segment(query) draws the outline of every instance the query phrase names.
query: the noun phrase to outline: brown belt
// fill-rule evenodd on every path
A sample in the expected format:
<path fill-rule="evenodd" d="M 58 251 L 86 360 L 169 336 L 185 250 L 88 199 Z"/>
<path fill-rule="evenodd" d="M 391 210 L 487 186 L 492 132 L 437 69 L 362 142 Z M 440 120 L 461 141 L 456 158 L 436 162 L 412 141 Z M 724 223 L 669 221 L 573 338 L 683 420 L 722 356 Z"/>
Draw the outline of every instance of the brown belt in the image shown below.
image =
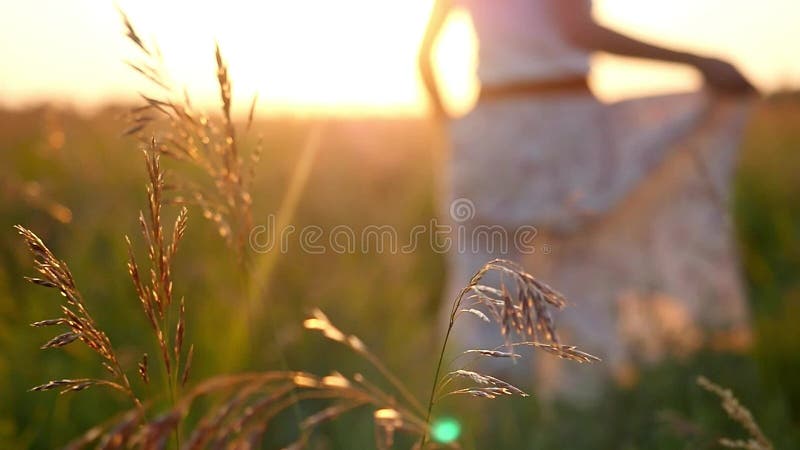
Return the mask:
<path fill-rule="evenodd" d="M 537 95 L 591 92 L 586 77 L 577 77 L 567 79 L 538 81 L 532 82 L 518 82 L 499 85 L 485 85 L 481 87 L 479 98 L 479 102 L 503 99 L 524 96 L 533 96 Z"/>

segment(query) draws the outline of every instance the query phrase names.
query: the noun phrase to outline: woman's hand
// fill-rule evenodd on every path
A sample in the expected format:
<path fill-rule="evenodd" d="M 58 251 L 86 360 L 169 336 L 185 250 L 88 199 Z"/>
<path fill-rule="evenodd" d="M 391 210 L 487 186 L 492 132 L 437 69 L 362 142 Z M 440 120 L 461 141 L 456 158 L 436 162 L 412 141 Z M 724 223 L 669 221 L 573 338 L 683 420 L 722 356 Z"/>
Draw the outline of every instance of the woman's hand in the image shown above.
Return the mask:
<path fill-rule="evenodd" d="M 651 44 L 608 28 L 596 22 L 585 0 L 551 0 L 548 4 L 552 9 L 553 18 L 564 36 L 575 46 L 590 51 L 603 51 L 617 55 L 692 65 L 702 73 L 708 85 L 716 91 L 729 94 L 750 94 L 756 92 L 755 88 L 733 65 L 718 59 L 698 56 L 688 52 L 679 51 Z"/>
<path fill-rule="evenodd" d="M 695 64 L 696 68 L 701 72 L 705 79 L 707 84 L 713 89 L 723 93 L 734 94 L 749 94 L 757 92 L 755 88 L 739 70 L 731 64 L 721 60 L 713 58 L 700 58 Z"/>

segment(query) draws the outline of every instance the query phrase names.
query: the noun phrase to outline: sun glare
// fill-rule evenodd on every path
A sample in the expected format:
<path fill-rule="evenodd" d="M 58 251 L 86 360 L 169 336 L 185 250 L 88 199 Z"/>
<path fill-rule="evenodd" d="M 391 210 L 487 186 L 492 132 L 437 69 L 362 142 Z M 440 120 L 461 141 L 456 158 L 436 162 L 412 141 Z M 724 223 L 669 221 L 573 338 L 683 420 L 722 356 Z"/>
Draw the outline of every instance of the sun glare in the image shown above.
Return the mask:
<path fill-rule="evenodd" d="M 249 96 L 258 91 L 261 103 L 273 111 L 311 112 L 388 113 L 420 112 L 424 102 L 416 65 L 418 50 L 432 3 L 428 1 L 341 0 L 326 2 L 315 0 L 284 0 L 258 3 L 215 5 L 192 5 L 192 18 L 177 28 L 150 11 L 157 7 L 142 3 L 122 4 L 134 23 L 145 29 L 144 36 L 155 36 L 176 79 L 189 81 L 189 91 L 200 93 L 202 99 L 214 100 L 213 60 L 209 57 L 214 39 L 218 40 L 230 67 L 236 95 L 241 97 L 239 104 L 247 104 Z M 437 71 L 449 106 L 456 113 L 467 110 L 478 91 L 474 75 L 476 39 L 468 13 L 457 9 L 451 15 L 435 49 Z"/>
<path fill-rule="evenodd" d="M 243 112 L 255 92 L 259 93 L 260 112 L 280 114 L 420 114 L 426 105 L 416 66 L 416 54 L 434 0 L 281 0 L 209 2 L 192 0 L 161 2 L 150 0 L 118 0 L 143 37 L 158 42 L 173 78 L 185 84 L 197 103 L 215 104 L 219 95 L 215 86 L 213 48 L 217 39 L 229 64 L 234 84 L 235 102 Z M 0 42 L 0 59 L 14 63 L 0 73 L 0 102 L 11 105 L 45 101 L 73 102 L 79 105 L 100 105 L 113 100 L 129 100 L 150 87 L 121 62 L 136 57 L 136 52 L 123 37 L 121 24 L 113 3 L 92 0 L 0 2 Z M 800 35 L 794 19 L 800 11 L 797 0 L 770 0 L 763 5 L 747 0 L 677 0 L 663 4 L 633 0 L 597 0 L 596 16 L 615 28 L 682 49 L 733 58 L 765 90 L 800 84 L 800 66 L 791 45 Z M 450 16 L 434 52 L 438 74 L 450 110 L 459 115 L 473 104 L 479 87 L 475 75 L 478 42 L 468 12 L 456 9 Z M 687 68 L 664 67 L 598 57 L 593 70 L 593 86 L 603 99 L 614 99 L 689 88 L 700 83 L 696 73 Z"/>

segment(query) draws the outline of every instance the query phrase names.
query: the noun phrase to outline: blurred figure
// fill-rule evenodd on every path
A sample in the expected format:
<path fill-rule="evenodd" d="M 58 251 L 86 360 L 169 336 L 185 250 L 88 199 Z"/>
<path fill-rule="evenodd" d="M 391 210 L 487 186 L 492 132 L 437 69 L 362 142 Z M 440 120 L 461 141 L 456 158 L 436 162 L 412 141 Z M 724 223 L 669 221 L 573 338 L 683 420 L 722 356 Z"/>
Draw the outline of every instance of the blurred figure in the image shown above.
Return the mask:
<path fill-rule="evenodd" d="M 465 117 L 448 123 L 453 150 L 447 170 L 447 210 L 456 199 L 467 199 L 474 208 L 467 220 L 456 219 L 454 225 L 466 227 L 466 246 L 449 254 L 449 285 L 446 309 L 453 295 L 483 263 L 498 256 L 521 262 L 528 271 L 564 293 L 573 304 L 555 318 L 563 340 L 604 358 L 602 366 L 579 366 L 545 357 L 534 358 L 538 396 L 561 393 L 579 402 L 596 398 L 609 374 L 628 384 L 636 363 L 684 355 L 723 336 L 748 337 L 748 315 L 726 203 L 746 109 L 745 102 L 731 98 L 756 92 L 735 66 L 720 60 L 652 45 L 610 30 L 592 20 L 590 0 L 437 0 L 420 53 L 420 68 L 437 118 L 447 119 L 431 66 L 431 49 L 451 6 L 463 6 L 471 13 L 479 41 L 479 79 L 483 85 L 477 107 Z M 691 65 L 701 71 L 708 87 L 699 92 L 645 98 L 605 105 L 593 96 L 587 84 L 590 54 L 594 51 Z M 501 340 L 495 329 L 477 333 L 479 321 L 455 335 L 463 347 L 491 348 Z M 509 238 L 508 248 L 473 247 L 475 228 L 501 225 Z M 538 231 L 532 245 L 522 248 L 513 240 L 516 228 L 531 225 Z"/>

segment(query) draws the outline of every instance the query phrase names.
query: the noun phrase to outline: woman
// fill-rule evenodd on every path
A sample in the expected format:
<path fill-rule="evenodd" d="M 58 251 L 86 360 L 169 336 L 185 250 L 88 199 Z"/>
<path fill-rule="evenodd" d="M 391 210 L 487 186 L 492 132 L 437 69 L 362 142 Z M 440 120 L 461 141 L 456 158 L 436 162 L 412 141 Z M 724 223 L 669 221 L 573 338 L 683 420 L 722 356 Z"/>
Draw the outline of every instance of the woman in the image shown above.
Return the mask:
<path fill-rule="evenodd" d="M 604 358 L 606 367 L 622 381 L 630 378 L 632 363 L 685 354 L 707 344 L 731 341 L 725 336 L 748 336 L 748 315 L 725 205 L 735 158 L 736 141 L 743 124 L 743 102 L 730 100 L 733 95 L 754 93 L 753 87 L 733 65 L 714 59 L 652 45 L 605 28 L 592 20 L 590 0 L 437 0 L 420 52 L 420 69 L 437 117 L 446 118 L 430 62 L 431 48 L 452 5 L 464 6 L 471 13 L 479 41 L 479 78 L 483 86 L 477 106 L 468 116 L 450 123 L 452 155 L 448 170 L 448 208 L 457 198 L 475 207 L 468 219 L 454 218 L 468 232 L 479 226 L 502 226 L 510 238 L 521 225 L 537 228 L 534 246 L 509 245 L 507 250 L 472 248 L 471 242 L 449 255 L 451 293 L 464 284 L 479 266 L 495 256 L 519 260 L 529 271 L 563 292 L 574 304 L 555 319 L 568 340 Z M 701 92 L 646 98 L 609 105 L 600 103 L 588 89 L 589 56 L 594 51 L 691 65 L 702 73 L 708 87 Z M 599 377 L 598 368 L 567 366 L 542 358 L 536 368 L 546 394 L 561 391 L 579 399 L 595 397 Z M 464 346 L 487 347 L 500 337 L 468 327 L 458 337 Z"/>

